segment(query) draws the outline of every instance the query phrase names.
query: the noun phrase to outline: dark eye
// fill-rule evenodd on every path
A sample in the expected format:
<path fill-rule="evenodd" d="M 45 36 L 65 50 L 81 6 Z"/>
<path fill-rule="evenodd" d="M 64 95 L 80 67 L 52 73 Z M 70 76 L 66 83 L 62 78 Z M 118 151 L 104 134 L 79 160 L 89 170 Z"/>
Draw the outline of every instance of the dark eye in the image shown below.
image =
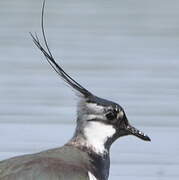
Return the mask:
<path fill-rule="evenodd" d="M 113 110 L 109 111 L 106 113 L 106 117 L 108 120 L 112 120 L 116 118 L 117 116 L 117 112 L 115 111 L 111 111 Z"/>

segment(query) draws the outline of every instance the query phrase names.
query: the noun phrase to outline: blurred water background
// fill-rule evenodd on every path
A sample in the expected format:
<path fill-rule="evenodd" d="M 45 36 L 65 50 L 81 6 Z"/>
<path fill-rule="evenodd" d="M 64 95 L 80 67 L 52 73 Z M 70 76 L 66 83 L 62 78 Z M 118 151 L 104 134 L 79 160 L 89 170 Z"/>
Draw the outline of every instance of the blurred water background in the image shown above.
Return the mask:
<path fill-rule="evenodd" d="M 115 0 L 48 0 L 46 5 L 45 24 L 49 44 L 56 58 L 68 73 L 88 89 L 98 96 L 116 101 L 125 108 L 128 117 L 131 123 L 145 132 L 151 137 L 152 143 L 147 143 L 130 136 L 122 138 L 113 145 L 111 151 L 111 165 L 110 180 L 179 180 L 179 174 L 179 66 L 179 1 L 175 0 L 127 0 L 123 1 Z M 63 145 L 72 135 L 75 127 L 76 99 L 72 91 L 59 79 L 33 44 L 28 31 L 40 33 L 41 0 L 0 0 L 0 7 L 0 160 L 14 156 L 29 153 L 33 153 L 43 150 Z"/>

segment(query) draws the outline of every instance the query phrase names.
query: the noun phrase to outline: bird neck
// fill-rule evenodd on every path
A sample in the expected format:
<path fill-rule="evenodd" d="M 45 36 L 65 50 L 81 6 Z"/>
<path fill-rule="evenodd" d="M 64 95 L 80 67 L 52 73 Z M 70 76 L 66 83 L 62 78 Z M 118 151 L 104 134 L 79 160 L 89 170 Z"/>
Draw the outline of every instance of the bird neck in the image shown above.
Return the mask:
<path fill-rule="evenodd" d="M 97 179 L 98 180 L 107 180 L 109 175 L 110 162 L 109 151 L 112 140 L 116 132 L 116 130 L 111 125 L 107 125 L 103 123 L 90 121 L 84 124 L 77 124 L 76 130 L 74 135 L 72 139 L 68 142 L 68 145 L 72 145 L 72 146 L 77 148 L 84 152 L 86 152 L 89 156 L 92 169 L 92 173 Z"/>
<path fill-rule="evenodd" d="M 109 175 L 110 163 L 110 158 L 109 153 L 107 153 L 102 156 L 95 154 L 92 153 L 90 154 L 89 155 L 92 160 L 93 161 L 91 161 L 94 168 L 93 167 L 93 172 L 92 172 L 97 179 L 98 180 L 108 180 Z"/>
<path fill-rule="evenodd" d="M 81 147 L 84 147 L 89 150 L 94 152 L 99 155 L 103 155 L 109 153 L 109 149 L 113 138 L 112 138 L 116 132 L 112 125 L 107 125 L 103 123 L 99 122 L 91 122 L 93 121 L 89 122 L 83 126 L 77 127 L 74 135 L 71 141 L 73 143 Z"/>
<path fill-rule="evenodd" d="M 87 153 L 88 157 L 89 155 L 90 163 L 90 167 L 91 167 L 89 171 L 96 179 L 97 180 L 108 180 L 110 165 L 110 160 L 109 151 L 104 152 L 106 153 L 100 154 L 96 153 L 93 149 L 89 147 L 82 143 L 84 143 L 85 142 L 81 136 L 75 136 L 66 144 L 75 147 L 83 152 Z"/>

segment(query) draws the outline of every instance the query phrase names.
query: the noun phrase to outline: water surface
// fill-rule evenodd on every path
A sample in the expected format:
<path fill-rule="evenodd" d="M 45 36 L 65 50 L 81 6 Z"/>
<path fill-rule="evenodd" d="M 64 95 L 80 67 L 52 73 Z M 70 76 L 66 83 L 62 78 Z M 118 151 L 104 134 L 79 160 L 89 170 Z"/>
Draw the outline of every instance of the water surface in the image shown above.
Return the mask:
<path fill-rule="evenodd" d="M 140 128 L 150 135 L 152 142 L 148 143 L 141 141 L 134 137 L 123 137 L 113 145 L 111 155 L 111 167 L 110 180 L 116 180 L 120 179 L 127 180 L 174 180 L 179 178 L 179 144 L 178 140 L 179 136 L 179 89 L 179 19 L 179 4 L 177 0 L 139 1 L 98 0 L 74 0 L 47 1 L 45 20 L 45 25 L 50 47 L 58 62 L 62 64 L 66 71 L 84 86 L 97 95 L 117 102 L 124 107 L 131 123 Z M 13 156 L 28 153 L 32 153 L 62 145 L 72 136 L 75 125 L 76 103 L 77 99 L 68 87 L 59 79 L 33 44 L 28 31 L 40 33 L 40 19 L 41 1 L 31 0 L 0 1 L 0 63 L 0 160 Z"/>

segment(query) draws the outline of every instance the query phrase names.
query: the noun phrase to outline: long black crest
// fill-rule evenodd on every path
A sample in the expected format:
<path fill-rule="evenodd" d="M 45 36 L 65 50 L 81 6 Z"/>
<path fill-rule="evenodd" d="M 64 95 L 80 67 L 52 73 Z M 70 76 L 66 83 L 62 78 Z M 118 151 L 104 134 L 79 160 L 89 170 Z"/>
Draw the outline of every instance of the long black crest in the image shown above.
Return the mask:
<path fill-rule="evenodd" d="M 34 43 L 43 54 L 48 62 L 51 66 L 62 79 L 68 84 L 76 90 L 86 97 L 90 97 L 88 96 L 92 95 L 89 91 L 82 86 L 65 72 L 56 62 L 52 54 L 48 45 L 47 40 L 45 33 L 44 26 L 44 16 L 45 4 L 45 0 L 43 2 L 41 17 L 41 24 L 42 34 L 45 46 L 43 46 L 38 37 L 36 33 L 34 36 L 31 32 L 30 34 L 32 38 Z"/>

